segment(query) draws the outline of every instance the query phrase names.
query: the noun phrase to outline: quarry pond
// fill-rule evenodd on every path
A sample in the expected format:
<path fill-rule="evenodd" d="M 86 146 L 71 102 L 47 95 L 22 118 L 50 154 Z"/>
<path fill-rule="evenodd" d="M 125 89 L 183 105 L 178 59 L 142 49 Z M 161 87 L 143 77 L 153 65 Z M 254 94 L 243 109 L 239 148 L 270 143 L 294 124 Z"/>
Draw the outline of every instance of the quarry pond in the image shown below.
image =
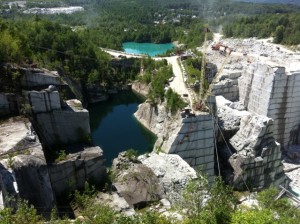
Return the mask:
<path fill-rule="evenodd" d="M 126 42 L 122 45 L 124 52 L 134 54 L 146 54 L 152 57 L 152 56 L 156 56 L 162 54 L 164 54 L 168 51 L 166 50 L 170 50 L 174 48 L 174 45 L 171 43 L 162 44 L 146 43 L 127 42 Z"/>
<path fill-rule="evenodd" d="M 137 111 L 138 105 L 145 100 L 132 92 L 122 92 L 115 95 L 113 95 L 108 101 L 92 105 L 89 109 L 90 115 L 90 123 L 92 134 L 92 139 L 94 144 L 100 146 L 103 150 L 106 161 L 105 165 L 109 166 L 112 164 L 112 160 L 118 156 L 119 152 L 124 151 L 131 148 L 136 150 L 141 154 L 151 151 L 156 139 L 155 135 L 140 124 L 135 118 L 133 114 Z"/>

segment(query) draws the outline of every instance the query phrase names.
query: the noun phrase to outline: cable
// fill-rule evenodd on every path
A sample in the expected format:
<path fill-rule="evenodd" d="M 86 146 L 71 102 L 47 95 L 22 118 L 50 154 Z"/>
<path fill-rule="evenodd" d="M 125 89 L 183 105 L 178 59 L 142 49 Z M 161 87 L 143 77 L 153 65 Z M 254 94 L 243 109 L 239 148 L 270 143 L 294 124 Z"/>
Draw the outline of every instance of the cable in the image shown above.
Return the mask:
<path fill-rule="evenodd" d="M 76 56 L 80 58 L 88 59 L 90 60 L 99 61 L 100 59 L 93 58 L 86 56 L 77 55 L 73 53 L 68 53 L 61 51 L 56 50 L 49 48 L 36 45 L 32 44 L 28 44 L 31 46 L 42 49 L 46 50 L 50 50 L 56 52 L 67 56 L 71 56 L 75 57 Z"/>
<path fill-rule="evenodd" d="M 215 122 L 218 128 L 225 143 L 228 150 L 232 157 L 233 154 L 230 149 L 226 141 L 221 129 L 219 125 L 216 121 L 215 119 Z M 250 192 L 250 189 L 246 183 L 245 179 L 244 178 L 242 173 L 241 175 L 242 179 L 244 184 L 249 192 Z"/>

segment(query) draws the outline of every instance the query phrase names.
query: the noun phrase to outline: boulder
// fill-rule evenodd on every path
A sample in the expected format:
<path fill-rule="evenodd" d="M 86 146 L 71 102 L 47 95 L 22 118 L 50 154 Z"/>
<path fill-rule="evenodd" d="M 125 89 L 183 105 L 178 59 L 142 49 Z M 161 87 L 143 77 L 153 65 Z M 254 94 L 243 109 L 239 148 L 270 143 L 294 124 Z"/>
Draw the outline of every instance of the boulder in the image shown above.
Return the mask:
<path fill-rule="evenodd" d="M 160 185 L 162 186 L 167 199 L 172 203 L 174 203 L 179 200 L 182 192 L 189 180 L 197 177 L 195 170 L 191 167 L 179 156 L 175 154 L 156 153 L 152 153 L 147 156 L 143 156 L 139 157 L 139 160 L 153 171 L 159 180 Z"/>
<path fill-rule="evenodd" d="M 141 207 L 145 206 L 147 203 L 159 200 L 164 197 L 163 189 L 159 184 L 159 180 L 151 169 L 137 161 L 129 159 L 128 161 L 126 158 L 126 153 L 121 153 L 118 158 L 114 160 L 112 172 L 116 175 L 116 177 L 113 183 L 113 186 L 122 197 L 124 197 L 127 202 L 130 206 Z M 124 163 L 120 162 L 124 160 Z"/>
<path fill-rule="evenodd" d="M 125 199 L 116 193 L 114 192 L 110 193 L 112 194 L 104 193 L 100 193 L 97 195 L 96 202 L 97 203 L 104 204 L 102 203 L 106 204 L 114 210 L 123 214 L 127 216 L 131 216 L 135 214 L 135 210 L 129 205 Z"/>

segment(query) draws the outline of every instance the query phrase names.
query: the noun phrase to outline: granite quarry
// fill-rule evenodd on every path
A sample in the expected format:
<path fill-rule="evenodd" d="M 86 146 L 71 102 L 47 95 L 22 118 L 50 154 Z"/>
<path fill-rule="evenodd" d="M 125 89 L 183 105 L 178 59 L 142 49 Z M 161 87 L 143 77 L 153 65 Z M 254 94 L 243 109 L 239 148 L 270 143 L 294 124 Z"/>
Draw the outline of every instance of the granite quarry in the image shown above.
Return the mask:
<path fill-rule="evenodd" d="M 245 182 L 251 183 L 251 188 L 255 190 L 274 185 L 288 186 L 295 192 L 300 194 L 299 167 L 300 157 L 300 110 L 299 104 L 300 68 L 299 64 L 300 54 L 271 43 L 267 40 L 258 40 L 254 38 L 242 40 L 221 38 L 209 43 L 206 53 L 208 61 L 218 67 L 217 73 L 211 74 L 210 96 L 206 99 L 208 107 L 201 111 L 195 111 L 192 104 L 181 112 L 174 114 L 168 112 L 164 104 L 154 105 L 147 101 L 141 104 L 135 116 L 143 125 L 158 136 L 152 153 L 131 160 L 123 152 L 115 160 L 113 166 L 116 176 L 113 186 L 115 191 L 111 194 L 98 194 L 99 202 L 107 200 L 118 211 L 131 215 L 135 213 L 134 208 L 159 200 L 165 211 L 179 199 L 182 191 L 188 182 L 197 176 L 194 168 L 201 167 L 211 183 L 216 175 L 222 175 L 225 181 L 239 190 L 245 190 Z M 0 93 L 0 114 L 9 118 L 0 122 L 0 171 L 1 203 L 4 207 L 17 206 L 6 199 L 12 195 L 16 198 L 24 198 L 37 207 L 48 208 L 38 212 L 49 211 L 56 206 L 56 198 L 65 192 L 84 187 L 85 180 L 100 182 L 104 180 L 106 169 L 104 165 L 105 156 L 100 147 L 85 143 L 90 134 L 89 113 L 78 99 L 62 100 L 59 88 L 68 84 L 56 73 L 42 69 L 25 69 L 20 83 L 24 89 L 21 96 L 17 93 Z M 45 152 L 54 149 L 57 143 L 66 145 L 67 156 L 60 161 L 49 161 Z M 210 47 L 218 41 L 234 50 L 227 54 L 221 54 Z M 16 116 L 24 106 L 24 99 L 29 118 Z M 137 89 L 146 95 L 148 88 L 135 83 L 133 89 Z M 190 88 L 186 87 L 192 96 Z"/>

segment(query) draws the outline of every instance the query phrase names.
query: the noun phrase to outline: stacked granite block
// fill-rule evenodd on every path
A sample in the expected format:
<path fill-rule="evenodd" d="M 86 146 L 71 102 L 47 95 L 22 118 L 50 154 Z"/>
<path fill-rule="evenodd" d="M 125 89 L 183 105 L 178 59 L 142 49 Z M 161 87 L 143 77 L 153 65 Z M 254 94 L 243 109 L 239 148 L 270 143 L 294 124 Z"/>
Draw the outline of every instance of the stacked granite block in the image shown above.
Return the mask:
<path fill-rule="evenodd" d="M 285 67 L 273 67 L 266 64 L 255 63 L 250 66 L 239 80 L 240 100 L 246 107 L 249 112 L 273 118 L 274 122 L 274 135 L 276 140 L 285 148 L 291 145 L 299 144 L 300 128 L 299 130 L 300 122 L 300 71 L 294 71 L 286 72 Z"/>
<path fill-rule="evenodd" d="M 183 158 L 188 164 L 194 168 L 200 167 L 203 172 L 207 174 L 210 182 L 214 181 L 213 180 L 214 174 L 214 130 L 212 118 L 210 114 L 206 113 L 202 113 L 193 117 L 187 117 L 182 120 L 182 126 L 170 148 L 169 153 L 177 154 Z"/>
<path fill-rule="evenodd" d="M 276 185 L 281 184 L 286 180 L 283 171 L 283 167 L 281 161 L 281 157 L 280 144 L 276 142 L 273 136 L 273 120 L 269 118 L 261 116 L 255 116 L 249 115 L 241 118 L 241 123 L 240 130 L 230 139 L 230 143 L 236 153 L 235 153 L 230 157 L 229 161 L 234 171 L 233 183 L 236 188 L 243 189 L 245 181 L 250 186 L 254 188 L 259 188 L 268 186 L 272 183 Z"/>
<path fill-rule="evenodd" d="M 224 97 L 226 99 L 232 101 L 237 101 L 239 98 L 239 94 L 238 79 L 241 75 L 241 72 L 236 72 L 230 71 L 232 72 L 228 72 L 220 77 L 218 82 L 216 84 L 212 84 L 211 87 L 211 91 L 212 95 L 218 96 L 220 95 Z"/>

